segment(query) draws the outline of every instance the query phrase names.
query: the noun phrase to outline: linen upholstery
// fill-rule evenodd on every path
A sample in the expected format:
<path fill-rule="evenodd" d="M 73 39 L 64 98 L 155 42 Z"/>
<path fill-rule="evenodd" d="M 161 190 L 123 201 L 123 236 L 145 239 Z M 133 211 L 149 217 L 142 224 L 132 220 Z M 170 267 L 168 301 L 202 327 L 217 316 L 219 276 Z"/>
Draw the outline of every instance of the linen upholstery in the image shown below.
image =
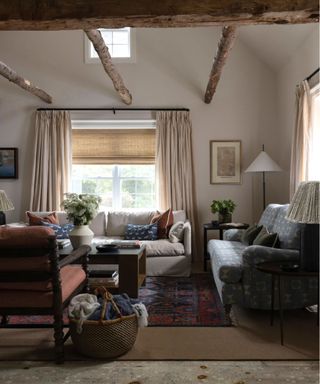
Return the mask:
<path fill-rule="evenodd" d="M 280 248 L 274 248 L 258 245 L 253 245 L 246 247 L 238 241 L 225 240 L 231 237 L 239 236 L 238 230 L 231 230 L 225 231 L 224 240 L 209 240 L 208 247 L 214 279 L 223 304 L 239 304 L 248 308 L 271 309 L 271 275 L 261 272 L 256 269 L 257 264 L 268 261 L 291 261 L 295 262 L 299 260 L 299 243 L 296 239 L 300 237 L 301 224 L 292 225 L 284 219 L 289 205 L 272 204 L 267 206 L 261 217 L 259 224 L 263 224 L 271 231 L 278 233 L 280 240 Z M 284 308 L 301 308 L 317 303 L 317 278 L 293 278 L 287 277 L 283 279 L 284 291 Z M 275 292 L 275 307 L 278 307 L 278 296 Z"/>
<path fill-rule="evenodd" d="M 183 241 L 176 243 L 172 243 L 167 239 L 152 241 L 152 245 L 147 245 L 146 251 L 147 259 L 147 276 L 189 276 L 191 271 L 192 239 L 192 230 L 190 222 L 186 218 L 186 212 L 183 210 L 173 211 L 173 222 L 176 223 L 180 221 L 184 221 L 183 236 Z M 110 211 L 108 212 L 99 212 L 90 225 L 94 233 L 93 244 L 99 244 L 108 240 L 119 240 L 124 239 L 126 226 L 128 223 L 133 224 L 145 225 L 150 223 L 155 211 Z M 57 216 L 61 225 L 68 223 L 65 212 L 57 212 Z M 46 215 L 48 212 L 34 212 L 38 215 Z"/>
<path fill-rule="evenodd" d="M 232 228 L 233 229 L 229 229 L 223 232 L 223 240 L 237 241 L 241 241 L 241 237 L 242 237 L 244 231 L 245 231 L 244 229 L 240 229 Z"/>
<path fill-rule="evenodd" d="M 235 283 L 241 280 L 242 272 L 242 259 L 241 255 L 246 246 L 240 242 L 234 241 L 218 241 L 214 242 L 209 242 L 208 247 L 208 252 L 215 253 L 215 270 L 217 270 L 218 274 L 220 280 L 227 283 Z"/>
<path fill-rule="evenodd" d="M 166 239 L 158 239 L 160 240 L 150 241 L 142 241 L 146 246 L 146 253 L 147 257 L 166 256 L 171 256 L 184 255 L 185 251 L 184 245 L 180 242 L 176 243 L 171 242 Z"/>

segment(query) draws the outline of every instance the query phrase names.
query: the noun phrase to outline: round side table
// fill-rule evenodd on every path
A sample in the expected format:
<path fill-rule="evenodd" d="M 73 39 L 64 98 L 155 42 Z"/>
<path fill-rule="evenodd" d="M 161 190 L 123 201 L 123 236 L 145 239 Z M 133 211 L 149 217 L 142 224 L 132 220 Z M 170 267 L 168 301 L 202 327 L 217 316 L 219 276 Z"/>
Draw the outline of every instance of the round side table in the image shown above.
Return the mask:
<path fill-rule="evenodd" d="M 318 297 L 317 301 L 318 305 L 317 312 L 317 324 L 319 324 L 319 272 L 313 272 L 297 269 L 290 270 L 291 266 L 297 263 L 290 262 L 281 261 L 277 262 L 265 262 L 257 264 L 256 268 L 260 271 L 271 275 L 272 279 L 271 306 L 271 325 L 273 325 L 274 305 L 275 281 L 277 281 L 278 295 L 279 307 L 280 323 L 280 327 L 281 345 L 283 345 L 284 336 L 283 327 L 283 317 L 282 294 L 283 289 L 282 282 L 282 278 L 287 276 L 288 277 L 298 277 L 296 278 L 305 277 L 316 277 L 318 280 Z"/>

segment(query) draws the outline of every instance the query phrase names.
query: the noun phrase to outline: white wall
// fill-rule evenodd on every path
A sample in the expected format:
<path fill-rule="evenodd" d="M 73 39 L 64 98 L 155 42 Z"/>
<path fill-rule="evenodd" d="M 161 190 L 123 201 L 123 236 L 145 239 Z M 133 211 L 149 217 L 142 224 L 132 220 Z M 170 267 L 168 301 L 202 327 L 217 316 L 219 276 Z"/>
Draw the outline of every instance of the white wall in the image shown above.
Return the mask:
<path fill-rule="evenodd" d="M 203 98 L 212 62 L 220 35 L 221 28 L 191 28 L 187 29 L 149 29 L 137 30 L 137 61 L 133 64 L 118 64 L 119 69 L 133 97 L 133 107 L 190 107 L 193 126 L 193 136 L 196 184 L 200 224 L 212 219 L 210 204 L 213 199 L 231 198 L 235 200 L 237 207 L 233 217 L 235 221 L 253 222 L 261 211 L 260 180 L 249 174 L 242 174 L 242 185 L 210 185 L 209 172 L 209 140 L 242 140 L 242 169 L 246 168 L 259 153 L 262 143 L 266 144 L 276 161 L 286 164 L 287 160 L 282 154 L 272 150 L 273 141 L 269 135 L 270 127 L 278 127 L 276 113 L 276 79 L 274 73 L 257 58 L 240 40 L 236 41 L 211 104 L 205 105 Z M 123 106 L 101 66 L 96 64 L 85 64 L 83 56 L 83 33 L 79 31 L 61 32 L 0 32 L 1 60 L 53 96 L 53 107 L 104 107 Z M 7 214 L 8 221 L 23 219 L 24 212 L 28 207 L 33 149 L 33 112 L 46 104 L 0 77 L 0 146 L 15 146 L 19 148 L 19 179 L 14 181 L 0 181 L 0 189 L 5 189 L 17 209 Z"/>
<path fill-rule="evenodd" d="M 309 34 L 305 40 L 293 54 L 284 66 L 277 72 L 277 113 L 279 120 L 277 127 L 273 132 L 275 140 L 272 149 L 272 153 L 276 154 L 285 171 L 281 174 L 275 175 L 275 183 L 272 184 L 271 194 L 273 201 L 281 203 L 288 202 L 289 198 L 290 161 L 292 137 L 294 130 L 295 108 L 295 94 L 296 86 L 316 69 L 319 67 L 319 30 L 316 26 L 313 31 Z"/>

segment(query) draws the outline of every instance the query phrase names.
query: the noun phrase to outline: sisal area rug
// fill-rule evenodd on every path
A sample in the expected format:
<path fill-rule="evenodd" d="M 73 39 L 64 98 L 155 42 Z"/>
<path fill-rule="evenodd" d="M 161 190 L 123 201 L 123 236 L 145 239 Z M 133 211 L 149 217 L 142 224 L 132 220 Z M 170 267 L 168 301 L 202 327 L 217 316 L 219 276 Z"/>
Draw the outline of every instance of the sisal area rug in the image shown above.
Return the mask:
<path fill-rule="evenodd" d="M 232 326 L 231 321 L 226 315 L 211 274 L 201 274 L 194 274 L 190 277 L 147 277 L 146 281 L 146 285 L 139 290 L 139 299 L 146 305 L 149 315 L 149 326 L 187 327 L 217 327 Z"/>

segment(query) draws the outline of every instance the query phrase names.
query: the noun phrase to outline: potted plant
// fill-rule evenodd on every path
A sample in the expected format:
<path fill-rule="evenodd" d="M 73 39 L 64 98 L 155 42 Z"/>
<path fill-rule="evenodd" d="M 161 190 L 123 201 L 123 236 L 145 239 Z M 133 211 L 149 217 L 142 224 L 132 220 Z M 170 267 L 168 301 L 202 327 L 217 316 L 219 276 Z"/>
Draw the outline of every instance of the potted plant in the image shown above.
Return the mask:
<path fill-rule="evenodd" d="M 236 205 L 233 201 L 229 199 L 230 200 L 213 200 L 211 206 L 211 211 L 213 214 L 218 213 L 219 215 L 219 223 L 223 223 L 232 222 L 232 214 L 236 206 Z"/>
<path fill-rule="evenodd" d="M 99 196 L 89 194 L 85 194 L 67 193 L 66 198 L 62 201 L 61 205 L 67 214 L 68 220 L 74 224 L 74 228 L 70 231 L 69 236 L 72 245 L 74 249 L 75 249 L 85 244 L 90 245 L 94 235 L 89 226 L 90 223 L 97 213 L 101 199 Z"/>

